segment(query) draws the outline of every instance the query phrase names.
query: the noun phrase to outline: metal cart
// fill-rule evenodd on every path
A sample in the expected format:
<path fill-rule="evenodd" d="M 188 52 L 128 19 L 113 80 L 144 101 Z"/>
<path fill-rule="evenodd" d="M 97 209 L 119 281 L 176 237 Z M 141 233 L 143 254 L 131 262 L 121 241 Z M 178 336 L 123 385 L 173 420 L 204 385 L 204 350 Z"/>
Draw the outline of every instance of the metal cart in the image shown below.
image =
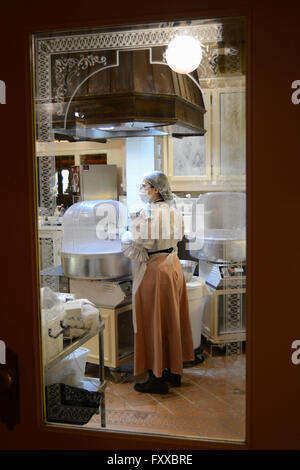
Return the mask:
<path fill-rule="evenodd" d="M 96 334 L 92 334 L 87 331 L 82 336 L 75 339 L 69 338 L 64 338 L 63 350 L 53 358 L 47 362 L 44 368 L 45 372 L 85 343 L 98 334 L 99 336 L 99 386 L 97 390 L 100 394 L 100 404 L 99 409 L 100 413 L 100 423 L 101 427 L 106 427 L 105 416 L 105 391 L 106 385 L 104 367 L 103 342 L 103 338 L 104 322 L 105 321 L 101 320 L 99 330 Z M 62 332 L 58 333 L 62 335 Z"/>

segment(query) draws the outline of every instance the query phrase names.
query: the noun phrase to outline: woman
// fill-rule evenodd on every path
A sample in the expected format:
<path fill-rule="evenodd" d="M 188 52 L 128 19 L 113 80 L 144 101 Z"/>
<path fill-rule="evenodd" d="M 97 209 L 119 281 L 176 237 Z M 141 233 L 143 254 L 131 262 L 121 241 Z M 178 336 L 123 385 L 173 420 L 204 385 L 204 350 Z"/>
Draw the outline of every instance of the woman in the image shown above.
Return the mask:
<path fill-rule="evenodd" d="M 181 214 L 171 203 L 173 196 L 166 175 L 160 171 L 146 174 L 140 188 L 140 197 L 146 204 L 142 210 L 131 217 L 130 230 L 122 235 L 122 249 L 125 255 L 133 260 L 133 319 L 135 335 L 134 352 L 134 375 L 139 375 L 149 371 L 149 379 L 143 383 L 136 383 L 134 388 L 137 392 L 168 394 L 168 383 L 177 386 L 181 386 L 181 376 L 183 372 L 183 362 L 193 360 L 194 356 L 192 335 L 190 323 L 187 293 L 184 276 L 177 254 L 177 244 L 183 237 L 183 220 Z"/>

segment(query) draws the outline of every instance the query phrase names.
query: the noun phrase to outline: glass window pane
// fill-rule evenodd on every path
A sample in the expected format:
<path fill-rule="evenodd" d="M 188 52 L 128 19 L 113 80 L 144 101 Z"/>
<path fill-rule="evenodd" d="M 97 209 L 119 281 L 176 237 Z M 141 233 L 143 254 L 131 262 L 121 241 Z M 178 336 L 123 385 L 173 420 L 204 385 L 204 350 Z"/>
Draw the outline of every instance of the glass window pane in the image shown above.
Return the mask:
<path fill-rule="evenodd" d="M 41 312 L 45 397 L 45 421 L 64 425 L 77 424 L 98 429 L 204 439 L 245 441 L 245 317 L 246 275 L 245 192 L 232 191 L 231 179 L 223 191 L 208 180 L 211 166 L 219 157 L 221 135 L 221 175 L 228 177 L 245 174 L 245 94 L 222 89 L 218 111 L 211 119 L 214 101 L 210 99 L 220 78 L 244 77 L 245 22 L 241 17 L 185 22 L 148 24 L 101 29 L 34 34 L 34 65 L 36 132 L 36 163 L 38 178 Z M 193 236 L 172 243 L 158 232 L 141 246 L 134 245 L 135 253 L 143 254 L 136 264 L 141 270 L 132 270 L 131 258 L 125 255 L 120 239 L 123 232 L 131 230 L 136 218 L 156 204 L 165 206 L 187 222 L 196 214 L 203 214 L 204 232 L 197 226 Z M 194 81 L 171 70 L 164 59 L 169 40 L 184 30 L 199 38 L 203 46 L 203 61 L 193 74 Z M 171 187 L 176 197 L 171 204 L 164 202 L 163 188 L 150 185 L 146 191 L 160 195 L 145 206 L 141 204 L 139 190 L 145 173 L 163 168 L 170 176 L 188 177 L 180 193 Z M 199 109 L 202 94 L 208 112 L 204 119 L 207 136 L 173 138 L 173 172 L 167 167 L 171 156 L 166 154 L 166 141 L 176 120 L 188 132 L 195 124 L 194 117 L 203 125 L 203 114 Z M 150 357 L 152 349 L 160 360 L 161 373 L 155 379 L 148 371 L 156 366 Z M 207 176 L 205 191 L 195 191 L 195 181 L 191 182 L 193 176 Z M 174 338 L 169 331 L 180 331 L 181 335 L 174 349 Z M 141 281 L 138 292 L 133 292 L 133 276 Z M 210 136 L 211 120 L 220 127 Z M 205 80 L 207 95 L 198 86 L 200 80 Z M 148 383 L 141 394 L 134 385 Z M 178 256 L 164 251 L 178 248 Z M 184 354 L 184 342 L 189 344 L 189 354 Z M 162 335 L 161 349 L 157 347 L 160 331 Z M 138 201 L 140 210 L 130 211 Z M 204 211 L 192 211 L 192 207 L 201 207 Z M 137 340 L 142 352 L 137 354 Z M 186 194 L 191 196 L 185 206 Z"/>
<path fill-rule="evenodd" d="M 204 116 L 204 126 L 206 130 L 206 134 L 202 136 L 185 137 L 184 139 L 173 138 L 173 154 L 174 176 L 205 176 L 207 172 L 206 164 L 207 166 L 206 144 L 209 133 L 209 129 L 207 129 L 207 119 L 205 114 Z M 209 104 L 209 100 L 207 100 L 207 95 L 203 94 L 203 99 L 206 108 Z"/>
<path fill-rule="evenodd" d="M 220 124 L 221 132 L 220 136 L 221 156 L 221 176 L 245 175 L 246 150 L 245 99 L 245 92 L 227 92 L 220 94 Z"/>

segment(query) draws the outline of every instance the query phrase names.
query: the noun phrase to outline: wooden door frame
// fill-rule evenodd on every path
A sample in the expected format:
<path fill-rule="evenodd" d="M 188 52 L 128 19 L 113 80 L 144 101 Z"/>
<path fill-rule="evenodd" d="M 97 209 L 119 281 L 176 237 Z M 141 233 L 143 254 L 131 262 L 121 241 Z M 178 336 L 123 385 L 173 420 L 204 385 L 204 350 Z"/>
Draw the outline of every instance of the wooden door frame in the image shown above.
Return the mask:
<path fill-rule="evenodd" d="M 11 139 L 13 135 L 7 124 L 15 109 L 24 126 L 19 133 L 20 142 L 15 142 L 15 148 L 22 157 L 18 171 L 23 172 L 24 178 L 18 173 L 16 179 L 20 193 L 12 196 L 12 206 L 22 209 L 17 223 L 13 213 L 6 219 L 15 232 L 21 224 L 21 245 L 16 245 L 15 253 L 4 254 L 4 260 L 8 266 L 17 266 L 22 283 L 18 283 L 18 296 L 12 296 L 15 290 L 7 284 L 6 295 L 14 300 L 14 313 L 21 318 L 31 318 L 18 329 L 12 315 L 3 317 L 3 332 L 2 337 L 10 348 L 18 354 L 21 394 L 21 420 L 12 433 L 0 424 L 3 448 L 48 449 L 232 449 L 292 448 L 298 441 L 296 425 L 291 408 L 296 405 L 296 394 L 297 386 L 296 371 L 288 361 L 290 350 L 290 339 L 295 339 L 292 332 L 285 331 L 287 336 L 283 338 L 283 358 L 277 358 L 281 367 L 280 372 L 285 383 L 281 385 L 275 376 L 276 366 L 265 359 L 271 345 L 267 342 L 281 332 L 278 325 L 281 315 L 274 299 L 265 300 L 262 285 L 264 278 L 256 269 L 263 251 L 258 241 L 264 221 L 264 215 L 259 202 L 265 198 L 272 222 L 276 216 L 270 196 L 265 193 L 262 177 L 270 161 L 269 154 L 261 160 L 263 137 L 259 126 L 263 124 L 262 118 L 254 114 L 256 108 L 263 110 L 271 121 L 265 123 L 266 134 L 271 132 L 272 112 L 263 109 L 259 100 L 264 99 L 263 89 L 255 80 L 262 77 L 260 67 L 267 69 L 276 63 L 275 51 L 270 50 L 265 58 L 259 47 L 263 44 L 264 34 L 261 15 L 268 15 L 268 8 L 252 2 L 216 0 L 212 2 L 205 0 L 200 10 L 176 0 L 172 2 L 172 8 L 155 0 L 142 15 L 139 9 L 140 3 L 134 0 L 120 7 L 117 13 L 111 12 L 109 6 L 102 5 L 98 10 L 100 21 L 93 19 L 97 15 L 86 12 L 72 13 L 72 21 L 69 16 L 70 10 L 62 5 L 59 18 L 51 11 L 46 19 L 40 11 L 30 11 L 28 15 L 14 22 L 17 27 L 11 49 L 4 51 L 4 59 L 11 69 L 6 71 L 3 77 L 7 84 L 7 120 L 1 117 L 1 123 Z M 83 24 L 87 27 L 136 23 L 157 22 L 164 20 L 224 16 L 246 16 L 248 24 L 247 59 L 247 218 L 248 225 L 247 246 L 247 314 L 247 387 L 246 444 L 199 440 L 119 433 L 112 431 L 95 431 L 44 425 L 41 416 L 43 400 L 42 394 L 39 334 L 40 330 L 38 293 L 37 244 L 36 214 L 32 210 L 36 203 L 36 184 L 34 174 L 34 156 L 33 135 L 34 118 L 32 109 L 30 57 L 30 34 L 34 32 L 77 28 Z M 4 244 L 17 243 L 19 237 L 14 233 L 13 238 L 4 235 Z M 294 58 L 291 50 L 281 58 L 286 65 Z M 12 54 L 19 52 L 20 66 L 15 68 Z M 0 39 L 4 40 L 10 29 L 9 23 L 1 32 Z M 272 407 L 277 410 L 278 418 L 282 420 L 282 429 L 272 413 Z M 290 408 L 280 406 L 280 397 L 284 400 L 290 400 Z M 276 323 L 270 332 L 270 311 Z M 6 313 L 12 304 L 7 298 L 4 302 Z M 294 59 L 292 69 L 296 80 L 297 63 Z M 4 190 L 9 194 L 9 181 L 4 181 Z M 267 249 L 274 249 L 276 244 L 272 238 Z M 280 48 L 280 41 L 274 37 L 275 46 Z M 2 148 L 9 152 L 9 145 L 2 144 Z M 278 180 L 279 169 L 275 167 L 275 176 Z M 16 75 L 16 70 L 20 73 L 21 83 Z M 271 19 L 279 24 L 280 17 Z M 17 271 L 11 267 L 10 276 Z M 15 96 L 11 94 L 10 90 L 15 90 Z M 270 92 L 266 96 L 270 103 Z M 296 115 L 294 108 L 290 114 Z M 290 300 L 287 308 L 293 305 Z M 20 42 L 23 46 L 20 53 Z M 288 408 L 288 419 L 285 413 Z"/>

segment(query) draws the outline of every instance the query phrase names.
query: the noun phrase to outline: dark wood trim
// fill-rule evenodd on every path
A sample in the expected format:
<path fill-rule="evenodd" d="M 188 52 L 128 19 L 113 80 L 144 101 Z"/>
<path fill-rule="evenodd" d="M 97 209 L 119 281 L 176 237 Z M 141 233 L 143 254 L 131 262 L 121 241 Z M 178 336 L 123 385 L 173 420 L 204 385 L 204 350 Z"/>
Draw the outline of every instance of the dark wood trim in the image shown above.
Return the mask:
<path fill-rule="evenodd" d="M 257 1 L 225 0 L 204 1 L 196 8 L 175 0 L 169 4 L 154 0 L 141 8 L 140 2 L 130 1 L 113 10 L 110 5 L 96 3 L 96 7 L 70 12 L 70 3 L 61 4 L 60 11 L 50 8 L 47 16 L 37 6 L 26 13 L 19 10 L 18 18 L 10 5 L 1 7 L 3 16 L 7 13 L 7 22 L 0 30 L 1 57 L 5 67 L 0 77 L 7 84 L 7 102 L 4 115 L 0 115 L 0 124 L 4 137 L 1 143 L 1 153 L 11 155 L 12 151 L 20 156 L 14 182 L 19 190 L 13 195 L 9 178 L 4 179 L 2 190 L 18 213 L 18 220 L 13 212 L 6 216 L 6 225 L 11 230 L 2 234 L 3 262 L 7 269 L 3 300 L 3 312 L 10 312 L 14 300 L 14 314 L 27 321 L 17 324 L 13 315 L 3 315 L 1 322 L 1 335 L 11 349 L 19 354 L 21 399 L 21 423 L 10 433 L 1 425 L 2 437 L 1 446 L 5 448 L 62 449 L 162 449 L 290 449 L 299 448 L 299 432 L 297 418 L 299 407 L 299 366 L 293 366 L 290 361 L 291 341 L 299 334 L 300 326 L 294 291 L 289 288 L 286 296 L 283 272 L 296 280 L 298 276 L 299 255 L 294 248 L 299 246 L 296 215 L 299 211 L 299 162 L 296 158 L 299 147 L 298 123 L 300 107 L 292 106 L 290 98 L 291 81 L 299 78 L 299 55 L 295 54 L 294 46 L 297 42 L 298 27 L 296 11 L 291 5 L 269 6 Z M 35 31 L 64 30 L 84 26 L 88 28 L 105 25 L 151 22 L 186 18 L 231 16 L 246 15 L 248 19 L 247 73 L 247 130 L 248 248 L 247 319 L 248 340 L 247 348 L 247 445 L 212 442 L 95 432 L 43 426 L 40 414 L 42 405 L 39 350 L 39 306 L 36 296 L 39 287 L 37 270 L 36 215 L 32 210 L 36 199 L 32 134 L 34 119 L 31 108 L 29 33 Z M 16 114 L 18 109 L 18 141 L 14 140 L 15 130 L 11 124 Z M 16 283 L 9 282 L 18 273 L 18 296 L 16 296 Z M 263 263 L 268 266 L 267 272 L 262 269 Z"/>

